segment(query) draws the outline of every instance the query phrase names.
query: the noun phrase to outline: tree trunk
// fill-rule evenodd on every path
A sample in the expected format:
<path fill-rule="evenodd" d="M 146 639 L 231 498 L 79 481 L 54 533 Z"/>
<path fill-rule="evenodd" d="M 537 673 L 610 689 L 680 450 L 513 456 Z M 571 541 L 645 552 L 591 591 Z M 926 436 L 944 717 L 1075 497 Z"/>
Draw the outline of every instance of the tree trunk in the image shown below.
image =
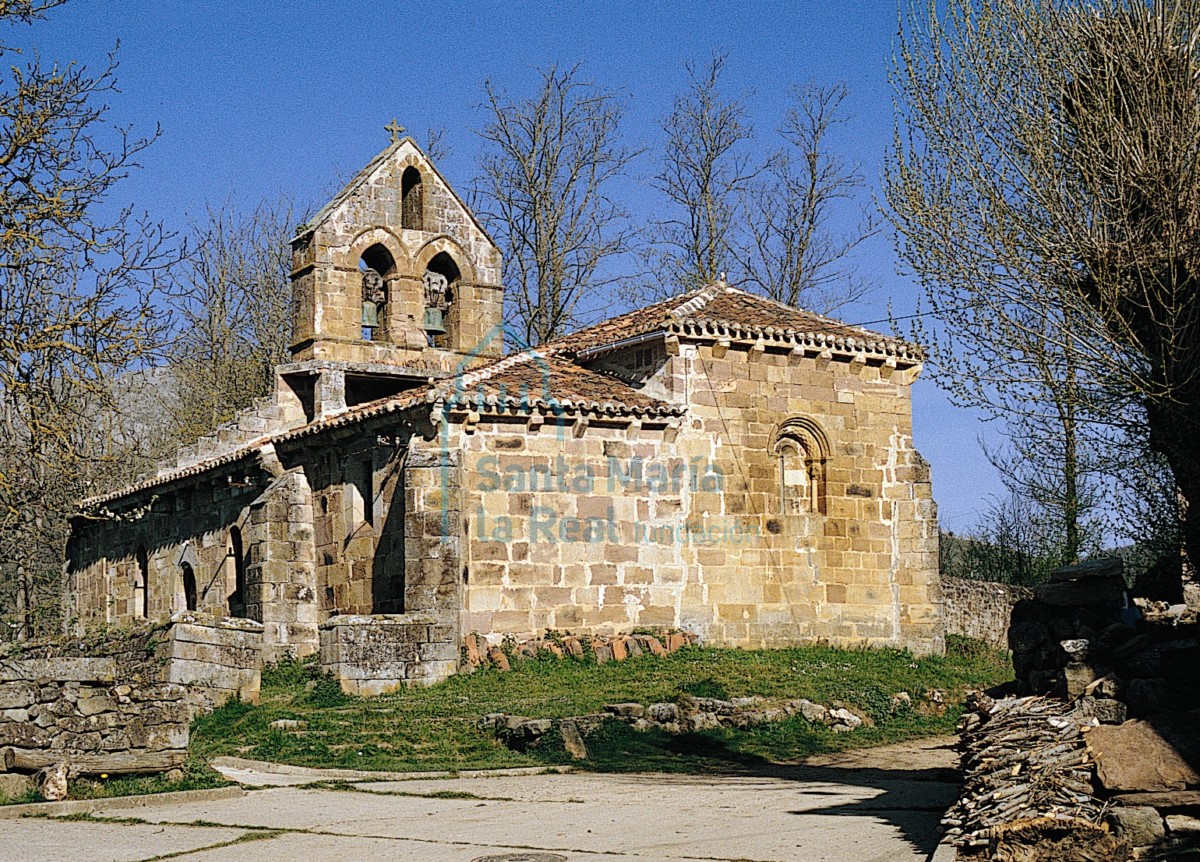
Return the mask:
<path fill-rule="evenodd" d="M 1184 563 L 1185 578 L 1195 573 L 1195 566 L 1200 560 L 1200 438 L 1200 402 L 1189 399 L 1164 403 L 1150 403 L 1147 413 L 1152 448 L 1164 456 L 1174 476 L 1180 499 L 1180 527 L 1185 558 Z"/>

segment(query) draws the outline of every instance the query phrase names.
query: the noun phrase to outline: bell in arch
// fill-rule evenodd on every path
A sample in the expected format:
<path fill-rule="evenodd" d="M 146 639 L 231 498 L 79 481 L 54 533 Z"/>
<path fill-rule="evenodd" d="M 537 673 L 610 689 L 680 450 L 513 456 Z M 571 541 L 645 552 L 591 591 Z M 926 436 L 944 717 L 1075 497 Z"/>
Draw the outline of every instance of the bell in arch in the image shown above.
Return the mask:
<path fill-rule="evenodd" d="M 379 319 L 378 306 L 373 300 L 364 299 L 362 303 L 362 328 L 375 329 L 379 327 Z"/>
<path fill-rule="evenodd" d="M 429 335 L 439 335 L 446 333 L 444 315 L 449 306 L 448 295 L 449 280 L 443 274 L 430 270 L 425 273 L 423 280 L 425 292 L 424 329 Z"/>
<path fill-rule="evenodd" d="M 433 307 L 426 307 L 424 314 L 424 329 L 427 333 L 434 334 L 443 334 L 447 331 L 444 326 L 444 314 L 442 309 Z"/>
<path fill-rule="evenodd" d="M 376 270 L 368 269 L 363 272 L 362 303 L 362 317 L 361 324 L 364 329 L 376 329 L 380 327 L 379 309 L 386 300 L 386 292 L 383 278 Z"/>

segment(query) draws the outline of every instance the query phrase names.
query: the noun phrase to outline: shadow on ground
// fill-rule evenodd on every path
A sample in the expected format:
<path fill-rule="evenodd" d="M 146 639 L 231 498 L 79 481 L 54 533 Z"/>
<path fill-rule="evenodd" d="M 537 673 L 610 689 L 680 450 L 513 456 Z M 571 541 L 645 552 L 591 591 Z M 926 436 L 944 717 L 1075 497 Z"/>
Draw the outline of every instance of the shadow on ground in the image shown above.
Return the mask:
<path fill-rule="evenodd" d="M 951 741 L 946 739 L 812 757 L 795 764 L 781 763 L 732 747 L 716 734 L 700 733 L 675 736 L 654 732 L 640 733 L 614 726 L 612 731 L 587 744 L 594 755 L 589 765 L 593 770 L 613 772 L 644 771 L 661 768 L 669 772 L 770 779 L 827 785 L 826 789 L 803 788 L 797 809 L 787 813 L 798 815 L 870 817 L 892 824 L 918 853 L 932 854 L 939 840 L 938 823 L 957 795 L 960 777 L 956 769 L 943 764 L 956 761 L 950 751 Z M 869 797 L 846 803 L 857 787 L 880 791 Z M 679 774 L 679 782 L 687 782 L 686 774 Z M 629 770 L 630 763 L 638 764 L 638 770 Z"/>

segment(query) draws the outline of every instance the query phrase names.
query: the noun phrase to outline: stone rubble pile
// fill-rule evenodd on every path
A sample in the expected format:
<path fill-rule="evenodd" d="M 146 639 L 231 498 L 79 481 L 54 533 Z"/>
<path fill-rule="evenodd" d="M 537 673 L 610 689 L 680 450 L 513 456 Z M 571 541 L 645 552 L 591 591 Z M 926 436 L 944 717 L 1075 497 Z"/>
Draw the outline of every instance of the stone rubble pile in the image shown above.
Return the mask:
<path fill-rule="evenodd" d="M 587 758 L 585 739 L 609 721 L 619 721 L 638 731 L 658 730 L 674 735 L 719 728 L 747 729 L 800 716 L 810 723 L 822 725 L 837 733 L 853 731 L 866 722 L 863 716 L 837 703 L 827 706 L 804 699 L 774 701 L 759 697 L 744 697 L 725 699 L 681 695 L 677 700 L 646 705 L 636 702 L 608 704 L 603 713 L 559 719 L 542 718 L 538 719 L 504 713 L 490 713 L 479 719 L 478 726 L 512 748 L 522 750 L 537 743 L 551 731 L 558 730 L 568 751 L 577 759 Z M 898 692 L 892 699 L 893 710 L 907 709 L 911 704 L 911 696 L 906 692 Z"/>
<path fill-rule="evenodd" d="M 580 660 L 590 657 L 599 665 L 614 661 L 619 662 L 646 655 L 661 657 L 698 642 L 698 636 L 691 632 L 665 631 L 656 635 L 644 634 L 577 637 L 569 634 L 560 635 L 549 633 L 545 637 L 509 643 L 507 651 L 504 644 L 490 643 L 483 635 L 468 634 L 464 640 L 462 664 L 468 670 L 489 666 L 503 672 L 511 670 L 510 655 L 518 660 L 533 659 L 541 657 L 566 658 Z"/>

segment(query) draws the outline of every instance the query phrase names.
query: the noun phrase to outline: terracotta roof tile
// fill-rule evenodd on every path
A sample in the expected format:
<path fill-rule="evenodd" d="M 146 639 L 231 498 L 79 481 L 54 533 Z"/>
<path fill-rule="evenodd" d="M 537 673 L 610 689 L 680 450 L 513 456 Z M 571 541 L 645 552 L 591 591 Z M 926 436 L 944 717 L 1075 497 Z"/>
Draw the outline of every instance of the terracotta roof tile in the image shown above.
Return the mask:
<path fill-rule="evenodd" d="M 777 331 L 847 337 L 877 342 L 892 342 L 886 336 L 724 285 L 711 285 L 609 319 L 548 342 L 542 349 L 550 353 L 572 355 L 680 324 L 695 323 L 730 325 L 748 331 L 772 329 Z"/>

